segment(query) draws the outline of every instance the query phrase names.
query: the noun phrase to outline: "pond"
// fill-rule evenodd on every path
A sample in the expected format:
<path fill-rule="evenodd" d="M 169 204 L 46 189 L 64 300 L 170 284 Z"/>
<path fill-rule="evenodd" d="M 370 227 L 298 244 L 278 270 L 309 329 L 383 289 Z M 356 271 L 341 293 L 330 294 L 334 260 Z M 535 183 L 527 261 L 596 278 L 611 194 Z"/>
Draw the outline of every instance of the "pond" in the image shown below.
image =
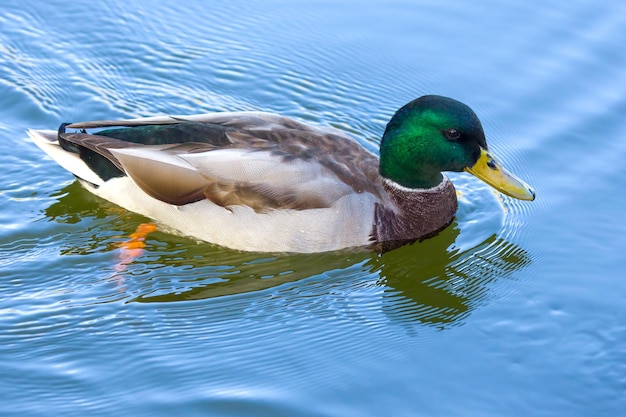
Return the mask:
<path fill-rule="evenodd" d="M 623 216 L 626 181 L 626 2 L 493 1 L 322 1 L 206 2 L 50 0 L 46 2 L 5 0 L 0 7 L 0 153 L 3 183 L 0 194 L 0 416 L 89 415 L 356 416 L 617 416 L 626 411 L 626 228 Z M 149 234 L 145 247 L 129 256 L 122 247 L 137 226 L 150 220 L 92 195 L 26 138 L 26 129 L 55 129 L 63 122 L 222 111 L 259 110 L 282 114 L 315 125 L 339 128 L 375 154 L 387 121 L 400 106 L 423 94 L 447 95 L 470 105 L 481 118 L 490 147 L 506 166 L 536 188 L 537 200 L 528 203 L 502 196 L 466 173 L 448 174 L 459 192 L 459 209 L 452 224 L 433 238 L 381 254 L 351 249 L 315 254 L 239 252 L 161 230 Z"/>

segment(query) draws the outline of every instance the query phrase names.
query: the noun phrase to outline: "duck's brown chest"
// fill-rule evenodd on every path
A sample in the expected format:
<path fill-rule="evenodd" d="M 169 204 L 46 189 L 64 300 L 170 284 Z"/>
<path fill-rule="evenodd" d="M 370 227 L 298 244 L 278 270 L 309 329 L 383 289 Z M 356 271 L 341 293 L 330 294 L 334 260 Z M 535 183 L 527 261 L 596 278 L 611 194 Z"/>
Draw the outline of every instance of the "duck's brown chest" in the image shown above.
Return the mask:
<path fill-rule="evenodd" d="M 377 204 L 375 209 L 373 229 L 371 235 L 374 247 L 382 252 L 396 248 L 405 244 L 430 237 L 449 225 L 453 218 L 458 206 L 455 189 L 451 182 L 446 178 L 439 186 L 426 190 L 410 190 L 397 187 L 389 183 L 383 183 L 389 199 L 388 204 Z"/>

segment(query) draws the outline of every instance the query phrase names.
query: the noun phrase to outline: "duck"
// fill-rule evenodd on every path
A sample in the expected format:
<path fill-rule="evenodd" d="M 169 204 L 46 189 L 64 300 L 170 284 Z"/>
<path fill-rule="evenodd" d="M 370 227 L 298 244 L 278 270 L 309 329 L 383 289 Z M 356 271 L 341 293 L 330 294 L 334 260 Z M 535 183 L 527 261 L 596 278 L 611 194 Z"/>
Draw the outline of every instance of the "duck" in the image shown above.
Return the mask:
<path fill-rule="evenodd" d="M 314 253 L 361 247 L 383 252 L 436 235 L 451 223 L 458 208 L 457 192 L 445 172 L 469 172 L 504 194 L 520 200 L 534 201 L 535 193 L 529 185 L 506 170 L 489 149 L 480 120 L 470 106 L 451 98 L 427 94 L 411 101 L 397 110 L 388 123 L 380 140 L 379 155 L 370 152 L 347 134 L 335 128 L 310 125 L 285 116 L 263 112 L 220 112 L 183 116 L 157 116 L 123 120 L 105 120 L 61 124 L 58 130 L 28 130 L 28 135 L 47 155 L 72 174 L 88 191 L 125 209 L 153 219 L 164 230 L 241 251 Z"/>

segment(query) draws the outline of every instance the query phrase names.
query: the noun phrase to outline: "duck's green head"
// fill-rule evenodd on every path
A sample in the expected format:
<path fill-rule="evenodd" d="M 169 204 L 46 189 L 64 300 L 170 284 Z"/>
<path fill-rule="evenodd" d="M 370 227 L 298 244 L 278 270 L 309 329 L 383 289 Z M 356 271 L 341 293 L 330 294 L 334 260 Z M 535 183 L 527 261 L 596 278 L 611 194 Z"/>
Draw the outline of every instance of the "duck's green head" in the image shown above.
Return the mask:
<path fill-rule="evenodd" d="M 534 192 L 528 185 L 505 170 L 493 157 L 488 148 L 480 121 L 474 112 L 466 105 L 458 101 L 442 96 L 428 95 L 419 98 L 407 104 L 397 111 L 388 124 L 382 139 L 380 149 L 380 175 L 408 188 L 431 188 L 442 182 L 442 171 L 469 172 L 503 193 L 516 198 L 526 200 L 533 200 L 535 196 Z"/>

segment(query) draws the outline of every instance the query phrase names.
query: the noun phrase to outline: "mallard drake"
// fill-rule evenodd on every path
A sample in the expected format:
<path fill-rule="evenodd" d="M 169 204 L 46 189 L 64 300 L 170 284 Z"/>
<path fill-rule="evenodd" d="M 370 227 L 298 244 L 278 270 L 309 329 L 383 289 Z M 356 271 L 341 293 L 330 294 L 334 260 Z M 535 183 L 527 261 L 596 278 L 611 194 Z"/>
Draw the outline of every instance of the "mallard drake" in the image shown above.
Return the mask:
<path fill-rule="evenodd" d="M 58 131 L 29 130 L 29 136 L 54 160 L 77 177 L 87 190 L 122 207 L 149 217 L 169 228 L 195 238 L 239 250 L 271 252 L 319 252 L 358 246 L 369 246 L 382 251 L 431 236 L 449 225 L 457 209 L 456 189 L 442 171 L 468 171 L 510 197 L 533 201 L 535 194 L 529 186 L 506 171 L 494 158 L 488 149 L 481 123 L 475 113 L 464 103 L 441 96 L 429 95 L 415 99 L 398 110 L 388 123 L 381 141 L 379 158 L 337 129 L 311 126 L 283 116 L 260 112 L 229 112 L 182 116 L 166 116 L 117 121 L 102 121 L 62 124 Z"/>

